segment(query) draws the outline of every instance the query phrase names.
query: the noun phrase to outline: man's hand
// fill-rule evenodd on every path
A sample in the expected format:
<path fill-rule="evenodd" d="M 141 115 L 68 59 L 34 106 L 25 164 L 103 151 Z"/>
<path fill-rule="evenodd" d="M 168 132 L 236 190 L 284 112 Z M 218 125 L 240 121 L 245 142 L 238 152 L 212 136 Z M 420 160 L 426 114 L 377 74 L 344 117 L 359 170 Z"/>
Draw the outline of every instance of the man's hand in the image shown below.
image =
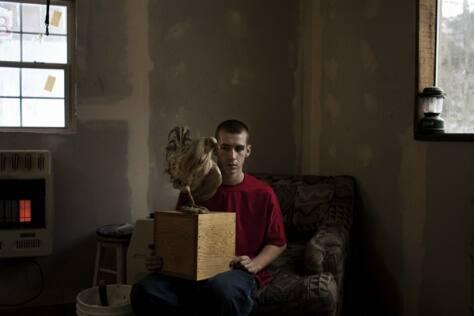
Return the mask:
<path fill-rule="evenodd" d="M 163 257 L 160 256 L 155 254 L 154 246 L 152 243 L 149 247 L 150 251 L 150 255 L 145 257 L 145 266 L 149 272 L 159 272 L 162 270 L 163 266 Z"/>
<path fill-rule="evenodd" d="M 149 256 L 145 257 L 145 265 L 148 271 L 153 272 L 159 272 L 162 270 L 163 266 L 163 258 L 160 256 L 154 255 Z"/>
<path fill-rule="evenodd" d="M 231 268 L 244 270 L 254 274 L 260 272 L 261 268 L 257 263 L 248 256 L 237 256 L 229 264 Z"/>
<path fill-rule="evenodd" d="M 267 266 L 273 261 L 285 250 L 287 245 L 286 244 L 282 246 L 266 245 L 257 256 L 252 259 L 248 256 L 238 256 L 233 259 L 230 263 L 230 267 L 244 270 L 254 274 L 259 272 Z"/>

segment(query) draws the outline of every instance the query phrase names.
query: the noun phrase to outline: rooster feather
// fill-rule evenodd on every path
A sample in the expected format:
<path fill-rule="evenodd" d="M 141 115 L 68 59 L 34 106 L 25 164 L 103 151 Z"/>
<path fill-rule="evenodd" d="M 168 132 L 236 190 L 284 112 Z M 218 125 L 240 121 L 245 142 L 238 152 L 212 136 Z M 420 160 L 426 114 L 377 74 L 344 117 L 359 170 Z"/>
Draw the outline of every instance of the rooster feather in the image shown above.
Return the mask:
<path fill-rule="evenodd" d="M 167 166 L 166 171 L 169 175 L 174 187 L 179 190 L 188 194 L 192 205 L 190 205 L 192 212 L 201 212 L 205 208 L 197 206 L 196 202 L 202 202 L 207 200 L 213 196 L 223 180 L 219 168 L 212 158 L 213 151 L 217 148 L 217 140 L 213 137 L 203 137 L 195 139 L 191 138 L 189 129 L 186 127 L 175 127 L 169 132 L 168 139 L 168 144 L 166 148 L 166 156 Z"/>

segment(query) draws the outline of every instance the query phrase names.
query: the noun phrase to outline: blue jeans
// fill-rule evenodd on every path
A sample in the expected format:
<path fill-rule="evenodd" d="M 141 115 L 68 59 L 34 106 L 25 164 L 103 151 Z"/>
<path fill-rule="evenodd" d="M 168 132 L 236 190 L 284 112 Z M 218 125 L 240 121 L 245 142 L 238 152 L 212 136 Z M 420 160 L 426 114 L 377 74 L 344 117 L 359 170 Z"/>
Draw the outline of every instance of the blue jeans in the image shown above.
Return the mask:
<path fill-rule="evenodd" d="M 193 281 L 171 277 L 155 273 L 150 274 L 134 285 L 131 294 L 131 301 L 134 312 L 139 316 L 158 315 L 162 316 L 167 315 L 230 315 L 242 316 L 251 314 L 254 302 L 253 297 L 257 287 L 254 277 L 251 273 L 235 269 L 217 275 L 209 279 L 200 281 Z"/>

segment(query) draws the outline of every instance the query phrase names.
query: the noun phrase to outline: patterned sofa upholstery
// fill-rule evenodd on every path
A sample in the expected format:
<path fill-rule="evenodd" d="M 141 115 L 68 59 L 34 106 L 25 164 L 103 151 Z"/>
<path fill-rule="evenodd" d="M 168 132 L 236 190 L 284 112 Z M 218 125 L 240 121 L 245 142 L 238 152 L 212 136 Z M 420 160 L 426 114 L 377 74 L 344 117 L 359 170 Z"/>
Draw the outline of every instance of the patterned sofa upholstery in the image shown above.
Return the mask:
<path fill-rule="evenodd" d="M 288 239 L 288 245 L 286 251 L 275 261 L 269 267 L 275 276 L 268 286 L 258 292 L 255 299 L 257 303 L 251 315 L 324 315 L 339 316 L 341 312 L 343 292 L 343 281 L 347 254 L 349 250 L 349 233 L 352 223 L 353 212 L 355 201 L 355 182 L 353 178 L 348 176 L 340 176 L 332 177 L 305 175 L 292 176 L 253 174 L 272 186 L 280 202 Z"/>

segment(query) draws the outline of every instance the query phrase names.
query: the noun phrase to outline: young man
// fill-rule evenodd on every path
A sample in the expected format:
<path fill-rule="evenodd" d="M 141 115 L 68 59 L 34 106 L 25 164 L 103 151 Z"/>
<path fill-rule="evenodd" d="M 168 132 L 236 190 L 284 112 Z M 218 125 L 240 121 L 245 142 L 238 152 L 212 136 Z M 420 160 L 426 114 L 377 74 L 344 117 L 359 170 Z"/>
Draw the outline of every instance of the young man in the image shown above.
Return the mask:
<path fill-rule="evenodd" d="M 284 251 L 287 243 L 279 203 L 271 187 L 243 171 L 245 161 L 251 154 L 250 136 L 248 127 L 242 122 L 235 120 L 229 120 L 221 123 L 216 130 L 216 137 L 219 145 L 216 153 L 219 167 L 222 173 L 223 181 L 214 197 L 200 204 L 212 211 L 236 211 L 236 256 L 230 261 L 230 271 L 219 274 L 207 280 L 195 282 L 170 277 L 158 274 L 164 262 L 160 257 L 154 256 L 148 258 L 146 263 L 149 270 L 157 273 L 150 274 L 134 286 L 131 296 L 132 304 L 136 315 L 176 315 L 182 313 L 188 315 L 249 315 L 253 307 L 255 290 L 267 285 L 273 276 L 265 268 Z M 183 197 L 180 195 L 179 204 Z"/>

